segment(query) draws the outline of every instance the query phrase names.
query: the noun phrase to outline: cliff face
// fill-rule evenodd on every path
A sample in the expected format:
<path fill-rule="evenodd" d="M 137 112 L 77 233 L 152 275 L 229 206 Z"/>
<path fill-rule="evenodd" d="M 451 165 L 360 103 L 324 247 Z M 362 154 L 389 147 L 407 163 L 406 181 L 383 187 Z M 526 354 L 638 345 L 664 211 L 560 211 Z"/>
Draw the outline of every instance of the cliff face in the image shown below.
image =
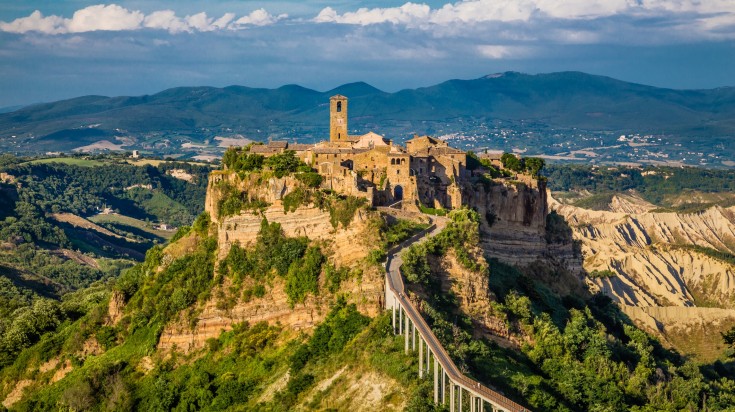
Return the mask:
<path fill-rule="evenodd" d="M 209 338 L 216 338 L 224 331 L 231 330 L 233 325 L 246 321 L 252 324 L 263 321 L 273 324 L 277 322 L 296 330 L 310 329 L 322 321 L 328 312 L 334 295 L 324 292 L 317 296 L 308 296 L 306 302 L 290 307 L 285 289 L 285 281 L 277 277 L 266 288 L 266 294 L 261 298 L 253 298 L 247 301 L 239 297 L 232 308 L 222 307 L 222 296 L 232 284 L 227 281 L 212 291 L 212 296 L 204 305 L 194 322 L 194 328 L 188 321 L 183 319 L 167 326 L 161 336 L 158 347 L 164 350 L 175 348 L 180 351 L 186 352 L 203 347 Z M 350 302 L 356 303 L 360 312 L 369 316 L 376 316 L 382 307 L 383 285 L 383 276 L 378 270 L 365 271 L 360 278 L 352 278 L 342 283 L 339 293 L 345 294 Z M 249 287 L 246 282 L 242 289 Z"/>
<path fill-rule="evenodd" d="M 340 223 L 336 229 L 331 223 L 329 211 L 322 210 L 311 204 L 302 205 L 287 213 L 284 209 L 282 199 L 300 185 L 292 178 L 271 179 L 261 182 L 254 176 L 242 180 L 234 174 L 219 173 L 211 175 L 206 202 L 206 209 L 217 224 L 218 254 L 220 259 L 224 258 L 235 242 L 246 248 L 255 243 L 263 218 L 279 224 L 287 237 L 306 236 L 312 241 L 317 241 L 328 259 L 338 267 L 346 267 L 357 270 L 358 274 L 343 281 L 337 293 L 345 294 L 351 303 L 356 303 L 362 313 L 375 317 L 382 307 L 383 285 L 383 274 L 378 268 L 364 263 L 365 258 L 370 250 L 376 247 L 378 236 L 374 220 L 379 219 L 377 213 L 358 208 L 349 226 L 343 227 Z M 265 296 L 244 300 L 238 290 L 234 304 L 223 305 L 232 285 L 228 279 L 214 290 L 193 321 L 183 319 L 167 326 L 160 339 L 159 348 L 168 349 L 175 347 L 186 352 L 203 346 L 207 339 L 219 336 L 222 331 L 231 329 L 233 324 L 246 321 L 252 323 L 263 321 L 271 323 L 279 322 L 297 330 L 310 328 L 324 319 L 335 296 L 320 285 L 319 296 L 308 296 L 305 302 L 291 307 L 288 300 L 283 279 L 276 277 L 267 282 Z M 223 180 L 251 196 L 271 204 L 261 211 L 245 211 L 233 216 L 217 217 Z M 252 287 L 252 279 L 246 279 L 240 290 Z"/>
<path fill-rule="evenodd" d="M 525 265 L 541 260 L 552 260 L 572 270 L 578 270 L 580 265 L 575 258 L 571 243 L 559 244 L 549 244 L 546 240 L 546 218 L 548 211 L 546 183 L 520 175 L 521 181 L 494 181 L 489 185 L 476 184 L 464 189 L 463 197 L 467 200 L 467 206 L 477 210 L 481 217 L 482 247 L 488 256 L 493 257 L 510 264 Z"/>
<path fill-rule="evenodd" d="M 512 334 L 505 321 L 494 313 L 492 303 L 496 298 L 490 289 L 488 283 L 488 276 L 484 271 L 474 272 L 466 269 L 458 261 L 454 251 L 449 251 L 446 256 L 440 257 L 430 256 L 430 262 L 433 272 L 439 277 L 443 293 L 451 293 L 457 296 L 460 311 L 470 316 L 474 325 L 474 334 L 478 337 L 486 337 L 505 347 L 519 347 L 521 342 Z M 471 255 L 477 260 L 482 260 L 482 250 L 469 251 Z"/>

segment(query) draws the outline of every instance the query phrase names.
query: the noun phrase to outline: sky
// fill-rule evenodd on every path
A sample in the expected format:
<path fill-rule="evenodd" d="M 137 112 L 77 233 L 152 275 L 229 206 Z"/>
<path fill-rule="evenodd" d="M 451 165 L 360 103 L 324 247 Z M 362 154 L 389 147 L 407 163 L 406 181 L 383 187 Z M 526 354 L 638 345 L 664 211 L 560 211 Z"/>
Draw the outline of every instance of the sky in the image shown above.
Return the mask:
<path fill-rule="evenodd" d="M 323 91 L 351 82 L 364 81 L 386 91 L 427 86 L 455 78 L 471 79 L 509 70 L 534 74 L 571 70 L 603 75 L 638 83 L 678 89 L 735 86 L 735 0 L 445 0 L 417 1 L 227 0 L 195 1 L 133 0 L 108 3 L 80 0 L 0 0 L 0 107 L 46 102 L 92 94 L 112 96 L 152 94 L 171 87 L 236 85 L 273 88 L 292 83 Z"/>

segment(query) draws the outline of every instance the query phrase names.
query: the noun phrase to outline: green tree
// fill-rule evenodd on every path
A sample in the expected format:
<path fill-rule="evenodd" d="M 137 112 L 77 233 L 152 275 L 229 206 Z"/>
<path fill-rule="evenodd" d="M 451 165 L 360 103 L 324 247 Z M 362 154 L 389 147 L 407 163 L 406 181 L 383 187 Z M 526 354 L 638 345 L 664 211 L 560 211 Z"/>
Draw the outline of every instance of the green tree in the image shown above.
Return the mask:
<path fill-rule="evenodd" d="M 722 333 L 721 334 L 725 343 L 730 346 L 730 347 L 733 351 L 732 357 L 733 355 L 735 358 L 735 327 L 732 327 L 729 331 Z"/>
<path fill-rule="evenodd" d="M 524 159 L 525 168 L 528 170 L 531 175 L 535 176 L 539 176 L 540 171 L 542 170 L 545 165 L 544 159 L 535 157 L 529 157 Z"/>
<path fill-rule="evenodd" d="M 302 165 L 306 166 L 298 157 L 297 159 L 295 152 L 291 150 L 287 150 L 282 153 L 271 156 L 265 159 L 264 165 L 270 168 L 278 178 L 279 178 L 297 171 Z M 311 169 L 307 167 L 307 171 Z"/>
<path fill-rule="evenodd" d="M 515 155 L 511 153 L 504 153 L 501 157 L 501 162 L 504 168 L 517 172 L 521 172 L 524 168 L 523 161 Z"/>

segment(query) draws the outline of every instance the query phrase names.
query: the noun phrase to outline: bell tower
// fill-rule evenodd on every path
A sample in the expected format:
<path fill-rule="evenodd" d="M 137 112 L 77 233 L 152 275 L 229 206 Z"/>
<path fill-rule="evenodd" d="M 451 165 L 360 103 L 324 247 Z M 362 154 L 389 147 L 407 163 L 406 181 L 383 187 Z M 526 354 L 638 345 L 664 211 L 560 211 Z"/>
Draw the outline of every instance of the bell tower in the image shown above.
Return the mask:
<path fill-rule="evenodd" d="M 347 142 L 348 137 L 347 114 L 347 104 L 348 100 L 345 96 L 339 95 L 335 95 L 330 98 L 330 143 L 336 143 Z"/>

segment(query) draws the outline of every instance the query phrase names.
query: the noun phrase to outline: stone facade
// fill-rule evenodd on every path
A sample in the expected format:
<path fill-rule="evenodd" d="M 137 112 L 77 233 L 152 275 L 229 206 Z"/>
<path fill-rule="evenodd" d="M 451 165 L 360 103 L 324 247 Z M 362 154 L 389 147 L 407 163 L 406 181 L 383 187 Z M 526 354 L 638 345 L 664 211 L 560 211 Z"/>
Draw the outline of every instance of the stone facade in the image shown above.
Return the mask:
<path fill-rule="evenodd" d="M 265 145 L 252 145 L 249 152 L 268 156 L 292 149 L 299 158 L 317 170 L 325 178 L 322 186 L 345 194 L 367 198 L 373 206 L 392 205 L 402 200 L 403 207 L 421 205 L 440 208 L 456 208 L 462 204 L 462 192 L 460 184 L 471 175 L 467 170 L 467 153 L 449 146 L 446 142 L 427 136 L 417 136 L 406 142 L 405 149 L 373 131 L 360 136 L 350 136 L 348 126 L 348 100 L 345 96 L 337 95 L 330 98 L 330 139 L 313 145 L 291 144 L 281 141 L 272 141 Z"/>

